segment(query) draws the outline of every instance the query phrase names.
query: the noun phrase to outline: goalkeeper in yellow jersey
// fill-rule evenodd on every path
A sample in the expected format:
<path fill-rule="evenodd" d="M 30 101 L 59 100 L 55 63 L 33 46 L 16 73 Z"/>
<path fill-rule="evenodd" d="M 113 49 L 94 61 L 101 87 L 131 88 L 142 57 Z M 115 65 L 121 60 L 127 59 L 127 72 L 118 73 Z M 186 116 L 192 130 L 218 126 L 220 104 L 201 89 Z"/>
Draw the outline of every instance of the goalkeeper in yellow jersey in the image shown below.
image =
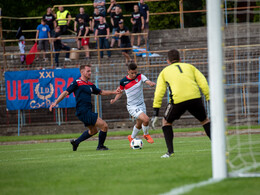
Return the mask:
<path fill-rule="evenodd" d="M 168 57 L 167 61 L 169 65 L 161 71 L 157 80 L 156 91 L 155 89 L 153 106 L 154 110 L 154 116 L 152 120 L 152 126 L 154 127 L 156 122 L 158 119 L 159 110 L 161 106 L 164 95 L 168 86 L 170 94 L 170 101 L 165 110 L 163 120 L 163 126 L 162 128 L 168 150 L 168 152 L 160 157 L 165 158 L 169 157 L 174 154 L 173 143 L 174 134 L 173 132 L 172 125 L 173 121 L 178 119 L 186 112 L 184 111 L 189 111 L 195 118 L 199 120 L 205 131 L 208 137 L 210 138 L 210 122 L 207 117 L 205 109 L 202 100 L 201 96 L 200 89 L 205 96 L 207 101 L 209 100 L 209 87 L 206 79 L 202 73 L 196 68 L 192 65 L 187 63 L 181 63 L 179 53 L 177 50 L 173 49 L 168 52 Z"/>

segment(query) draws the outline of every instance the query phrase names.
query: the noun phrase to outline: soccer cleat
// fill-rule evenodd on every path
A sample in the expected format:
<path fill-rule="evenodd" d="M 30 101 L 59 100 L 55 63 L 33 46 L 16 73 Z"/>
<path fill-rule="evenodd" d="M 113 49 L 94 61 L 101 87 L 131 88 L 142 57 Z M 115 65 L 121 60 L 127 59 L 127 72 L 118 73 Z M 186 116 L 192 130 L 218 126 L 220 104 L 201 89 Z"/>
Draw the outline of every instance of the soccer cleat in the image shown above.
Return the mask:
<path fill-rule="evenodd" d="M 174 153 L 171 153 L 167 152 L 167 153 L 161 156 L 161 158 L 168 158 L 174 155 Z"/>
<path fill-rule="evenodd" d="M 70 143 L 71 143 L 73 147 L 73 151 L 77 151 L 78 145 L 77 143 L 76 145 L 75 139 L 71 140 L 70 139 Z"/>
<path fill-rule="evenodd" d="M 100 146 L 99 148 L 98 146 L 96 150 L 100 150 L 100 151 L 104 150 L 108 150 L 110 149 L 105 146 Z"/>
<path fill-rule="evenodd" d="M 148 133 L 147 135 L 143 135 L 144 139 L 146 139 L 148 143 L 152 143 L 150 144 L 154 143 L 154 141 Z"/>
<path fill-rule="evenodd" d="M 131 142 L 133 139 L 131 135 L 128 135 L 128 139 L 130 143 L 131 143 Z"/>

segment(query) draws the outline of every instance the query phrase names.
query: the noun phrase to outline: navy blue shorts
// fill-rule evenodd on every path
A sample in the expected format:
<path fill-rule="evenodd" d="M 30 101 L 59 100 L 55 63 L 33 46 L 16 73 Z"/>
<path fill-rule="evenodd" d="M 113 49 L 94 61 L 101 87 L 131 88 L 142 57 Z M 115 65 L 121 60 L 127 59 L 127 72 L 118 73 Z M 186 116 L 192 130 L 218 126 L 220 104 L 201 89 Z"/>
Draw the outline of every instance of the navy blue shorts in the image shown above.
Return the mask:
<path fill-rule="evenodd" d="M 79 114 L 77 114 L 77 116 L 79 119 L 80 120 L 84 123 L 85 126 L 93 126 L 95 125 L 98 118 L 98 114 L 93 112 L 90 110 L 87 111 Z"/>

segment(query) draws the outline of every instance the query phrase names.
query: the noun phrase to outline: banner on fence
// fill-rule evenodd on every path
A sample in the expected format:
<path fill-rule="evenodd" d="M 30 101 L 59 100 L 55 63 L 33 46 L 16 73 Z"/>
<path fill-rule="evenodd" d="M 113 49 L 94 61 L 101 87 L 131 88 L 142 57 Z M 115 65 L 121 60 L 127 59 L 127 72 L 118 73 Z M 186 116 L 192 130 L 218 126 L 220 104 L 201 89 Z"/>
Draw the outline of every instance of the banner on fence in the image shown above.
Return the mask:
<path fill-rule="evenodd" d="M 6 99 L 7 109 L 10 110 L 22 110 L 31 109 L 48 108 L 57 98 L 73 81 L 75 79 L 80 77 L 80 73 L 78 68 L 74 68 L 72 69 L 61 69 L 39 70 L 25 71 L 5 72 Z M 57 107 L 62 108 L 76 107 L 74 94 L 71 94 L 62 100 Z"/>

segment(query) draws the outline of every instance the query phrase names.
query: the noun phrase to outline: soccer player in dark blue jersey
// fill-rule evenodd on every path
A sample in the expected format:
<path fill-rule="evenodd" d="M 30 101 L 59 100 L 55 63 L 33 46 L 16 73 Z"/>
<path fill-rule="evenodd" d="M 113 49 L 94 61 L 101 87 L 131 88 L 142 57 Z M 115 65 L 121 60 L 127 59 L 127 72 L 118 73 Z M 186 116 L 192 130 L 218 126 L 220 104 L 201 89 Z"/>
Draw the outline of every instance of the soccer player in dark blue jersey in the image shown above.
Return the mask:
<path fill-rule="evenodd" d="M 98 132 L 97 128 L 101 129 L 99 133 L 99 140 L 97 150 L 109 150 L 104 144 L 107 134 L 108 126 L 106 122 L 99 117 L 97 113 L 92 112 L 91 94 L 100 95 L 105 95 L 103 96 L 110 95 L 119 94 L 122 90 L 118 89 L 114 91 L 102 90 L 96 87 L 93 83 L 89 82 L 91 75 L 91 65 L 81 65 L 80 68 L 81 77 L 72 82 L 70 86 L 64 91 L 61 94 L 56 100 L 50 107 L 49 110 L 52 111 L 52 108 L 56 106 L 60 102 L 68 95 L 74 92 L 76 100 L 76 114 L 79 119 L 83 122 L 85 126 L 89 128 L 89 130 L 86 130 L 79 138 L 75 140 L 70 140 L 73 147 L 73 151 L 76 151 L 80 143 L 94 135 Z"/>

